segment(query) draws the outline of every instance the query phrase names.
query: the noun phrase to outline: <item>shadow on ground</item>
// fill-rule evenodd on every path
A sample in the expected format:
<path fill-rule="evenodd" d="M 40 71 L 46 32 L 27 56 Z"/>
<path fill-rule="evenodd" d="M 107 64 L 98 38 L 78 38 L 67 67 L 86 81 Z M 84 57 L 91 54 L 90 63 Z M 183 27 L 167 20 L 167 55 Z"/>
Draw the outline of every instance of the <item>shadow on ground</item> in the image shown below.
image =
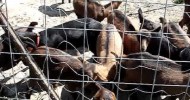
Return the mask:
<path fill-rule="evenodd" d="M 57 17 L 66 16 L 70 15 L 73 11 L 74 10 L 70 11 L 65 11 L 65 10 L 61 8 L 57 8 L 58 6 L 62 4 L 63 3 L 56 3 L 58 4 L 53 4 L 50 6 L 46 6 L 44 5 L 40 6 L 38 10 L 44 14 L 48 15 L 50 17 Z"/>

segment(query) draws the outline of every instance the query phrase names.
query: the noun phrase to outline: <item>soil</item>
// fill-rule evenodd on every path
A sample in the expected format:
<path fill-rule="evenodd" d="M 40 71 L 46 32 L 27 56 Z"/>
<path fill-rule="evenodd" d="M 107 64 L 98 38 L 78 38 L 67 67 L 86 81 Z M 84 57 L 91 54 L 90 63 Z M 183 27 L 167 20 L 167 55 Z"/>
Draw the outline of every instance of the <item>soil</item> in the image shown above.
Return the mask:
<path fill-rule="evenodd" d="M 76 15 L 73 12 L 73 8 L 72 3 L 68 3 L 67 4 L 68 0 L 65 0 L 66 4 L 61 4 L 61 0 L 5 0 L 7 1 L 6 5 L 3 6 L 3 10 L 6 14 L 7 11 L 8 19 L 9 21 L 14 28 L 22 27 L 26 27 L 32 21 L 37 21 L 38 25 L 35 31 L 40 31 L 45 29 L 46 28 L 52 27 L 65 22 L 72 20 L 77 19 Z M 153 21 L 158 22 L 159 22 L 159 17 L 166 17 L 168 21 L 170 21 L 179 22 L 182 17 L 184 8 L 184 4 L 174 5 L 172 1 L 173 0 L 125 0 L 128 2 L 123 2 L 118 9 L 122 11 L 128 15 L 134 20 L 135 20 L 134 23 L 139 24 L 138 19 L 137 12 L 139 8 L 142 8 L 145 17 Z M 108 1 L 104 1 L 96 0 L 98 1 L 102 4 L 106 4 L 110 2 Z M 106 23 L 106 18 L 103 23 L 107 24 Z"/>

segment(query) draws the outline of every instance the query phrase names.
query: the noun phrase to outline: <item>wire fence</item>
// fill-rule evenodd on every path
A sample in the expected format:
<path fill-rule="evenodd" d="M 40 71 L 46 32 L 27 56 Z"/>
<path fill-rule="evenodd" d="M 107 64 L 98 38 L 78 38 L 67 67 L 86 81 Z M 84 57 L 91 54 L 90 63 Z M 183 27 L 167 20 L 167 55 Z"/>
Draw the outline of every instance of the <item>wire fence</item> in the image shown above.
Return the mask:
<path fill-rule="evenodd" d="M 25 99 L 37 100 L 56 99 L 52 97 L 52 91 L 56 92 L 56 96 L 61 100 L 163 100 L 169 99 L 174 100 L 190 100 L 190 74 L 189 68 L 190 62 L 189 47 L 190 41 L 188 28 L 189 24 L 188 7 L 188 1 L 184 0 L 185 4 L 176 4 L 171 0 L 154 0 L 150 1 L 144 0 L 120 0 L 116 1 L 104 0 L 72 0 L 69 4 L 69 1 L 49 0 L 20 0 L 16 1 L 4 0 L 1 4 L 1 10 L 7 19 L 6 25 L 2 25 L 4 20 L 0 19 L 0 23 L 2 28 L 1 32 L 0 49 L 0 65 L 1 69 L 0 74 L 0 99 Z M 8 22 L 14 30 L 13 33 L 17 34 L 24 47 L 27 52 L 22 52 L 15 43 L 15 41 L 11 34 Z M 32 66 L 26 62 L 27 55 L 32 58 L 34 62 L 38 67 L 40 71 L 39 73 L 34 71 Z M 44 81 L 48 83 L 48 91 L 44 86 Z M 100 21 L 101 16 L 105 17 Z M 45 77 L 45 79 L 38 77 L 40 76 Z"/>

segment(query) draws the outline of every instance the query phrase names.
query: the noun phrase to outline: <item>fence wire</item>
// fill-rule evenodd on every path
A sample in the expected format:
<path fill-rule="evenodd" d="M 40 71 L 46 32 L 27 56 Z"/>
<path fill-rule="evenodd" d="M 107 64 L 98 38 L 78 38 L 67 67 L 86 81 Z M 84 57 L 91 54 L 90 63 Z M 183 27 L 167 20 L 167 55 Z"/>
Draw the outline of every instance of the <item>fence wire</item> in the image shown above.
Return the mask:
<path fill-rule="evenodd" d="M 1 87 L 0 92 L 0 99 L 20 99 L 43 100 L 50 99 L 50 91 L 45 91 L 39 83 L 42 79 L 32 77 L 30 69 L 22 60 L 27 58 L 19 57 L 22 55 L 29 55 L 34 58 L 39 67 L 46 77 L 49 87 L 53 87 L 61 100 L 157 100 L 166 100 L 167 98 L 171 99 L 190 100 L 190 75 L 189 71 L 190 59 L 190 41 L 188 31 L 189 22 L 185 27 L 181 28 L 178 23 L 186 13 L 189 18 L 189 12 L 184 12 L 184 7 L 188 8 L 189 4 L 176 4 L 171 0 L 154 0 L 150 1 L 144 0 L 123 0 L 121 4 L 117 10 L 121 11 L 124 16 L 125 17 L 119 15 L 118 19 L 123 17 L 119 22 L 117 18 L 113 18 L 114 29 L 106 28 L 109 25 L 107 20 L 110 18 L 106 17 L 102 22 L 97 21 L 98 25 L 102 25 L 102 29 L 89 28 L 88 24 L 97 24 L 88 21 L 88 14 L 93 13 L 93 11 L 89 12 L 88 2 L 97 2 L 93 6 L 97 4 L 106 4 L 111 2 L 112 7 L 114 2 L 110 0 L 77 0 L 84 2 L 84 11 L 80 11 L 84 13 L 83 17 L 86 18 L 82 21 L 78 19 L 74 11 L 73 4 L 75 0 L 70 3 L 67 0 L 63 5 L 61 0 L 17 0 L 19 1 L 3 0 L 1 10 L 6 15 L 7 19 L 15 30 L 21 28 L 25 29 L 30 28 L 34 28 L 34 32 L 43 35 L 44 40 L 40 35 L 40 43 L 41 39 L 45 44 L 39 44 L 42 47 L 37 47 L 31 51 L 27 47 L 27 45 L 31 46 L 30 42 L 38 45 L 38 37 L 37 40 L 30 37 L 23 37 L 24 46 L 28 49 L 28 53 L 21 53 L 12 43 L 9 32 L 6 36 L 7 29 L 7 25 L 2 25 L 0 45 L 0 65 L 1 69 L 0 74 Z M 112 38 L 111 35 L 119 34 L 122 41 L 121 50 L 114 47 L 119 47 L 119 42 L 114 36 L 114 42 L 110 43 L 110 39 L 103 41 L 103 37 L 90 37 L 93 31 L 93 34 L 105 33 L 106 38 Z M 159 25 L 160 31 L 155 32 L 154 29 L 141 32 L 140 25 L 148 25 L 145 20 L 150 20 Z M 84 25 L 78 28 L 76 24 L 67 25 L 63 24 L 75 20 L 76 23 Z M 142 8 L 143 20 L 140 24 L 138 9 Z M 128 30 L 131 24 L 128 20 L 128 16 L 132 19 L 131 22 L 137 30 Z M 38 22 L 38 26 L 28 26 L 30 22 L 34 22 L 34 21 Z M 79 38 L 75 38 L 82 32 L 82 41 L 75 41 Z M 165 23 L 160 23 L 159 18 L 162 17 L 167 20 Z M 117 17 L 117 15 L 111 14 L 115 11 L 113 8 L 109 12 L 110 16 L 113 15 Z M 177 25 L 177 29 L 169 31 L 175 27 L 168 25 Z M 25 36 L 25 32 L 15 32 Z M 96 45 L 92 46 L 91 42 L 94 42 L 95 38 Z M 66 37 L 60 43 L 59 39 L 63 37 Z M 139 48 L 136 52 L 132 47 L 137 47 Z M 82 42 L 79 49 L 77 42 Z M 59 49 L 63 44 L 66 49 Z M 74 39 L 69 40 L 71 35 L 73 35 Z M 94 52 L 90 49 L 94 47 L 96 52 Z M 143 40 L 147 40 L 145 46 Z M 51 47 L 51 43 L 57 44 Z M 148 47 L 144 50 L 143 46 Z M 108 62 L 104 63 L 105 58 Z M 61 35 L 55 35 L 61 32 Z M 105 9 L 99 10 L 104 12 Z M 114 0 L 118 2 L 122 0 Z M 98 7 L 95 11 L 99 11 Z M 94 54 L 98 52 L 100 54 Z M 103 53 L 109 53 L 107 55 Z M 111 65 L 113 67 L 107 67 Z"/>

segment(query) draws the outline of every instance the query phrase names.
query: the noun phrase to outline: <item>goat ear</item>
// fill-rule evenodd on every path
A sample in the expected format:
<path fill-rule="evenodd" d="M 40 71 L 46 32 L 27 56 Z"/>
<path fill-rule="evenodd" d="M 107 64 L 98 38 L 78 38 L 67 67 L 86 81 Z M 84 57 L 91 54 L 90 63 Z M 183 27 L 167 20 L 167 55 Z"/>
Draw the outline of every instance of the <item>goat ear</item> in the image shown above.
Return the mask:
<path fill-rule="evenodd" d="M 140 14 L 142 14 L 142 9 L 140 7 L 138 10 L 139 15 Z"/>
<path fill-rule="evenodd" d="M 26 31 L 28 32 L 32 32 L 35 26 L 38 25 L 38 22 L 31 22 L 29 25 L 29 29 L 28 27 Z"/>
<path fill-rule="evenodd" d="M 166 18 L 162 17 L 159 18 L 161 24 L 162 23 L 164 26 L 167 22 Z"/>
<path fill-rule="evenodd" d="M 38 24 L 39 23 L 34 21 L 30 23 L 29 26 L 33 26 L 38 25 Z"/>

